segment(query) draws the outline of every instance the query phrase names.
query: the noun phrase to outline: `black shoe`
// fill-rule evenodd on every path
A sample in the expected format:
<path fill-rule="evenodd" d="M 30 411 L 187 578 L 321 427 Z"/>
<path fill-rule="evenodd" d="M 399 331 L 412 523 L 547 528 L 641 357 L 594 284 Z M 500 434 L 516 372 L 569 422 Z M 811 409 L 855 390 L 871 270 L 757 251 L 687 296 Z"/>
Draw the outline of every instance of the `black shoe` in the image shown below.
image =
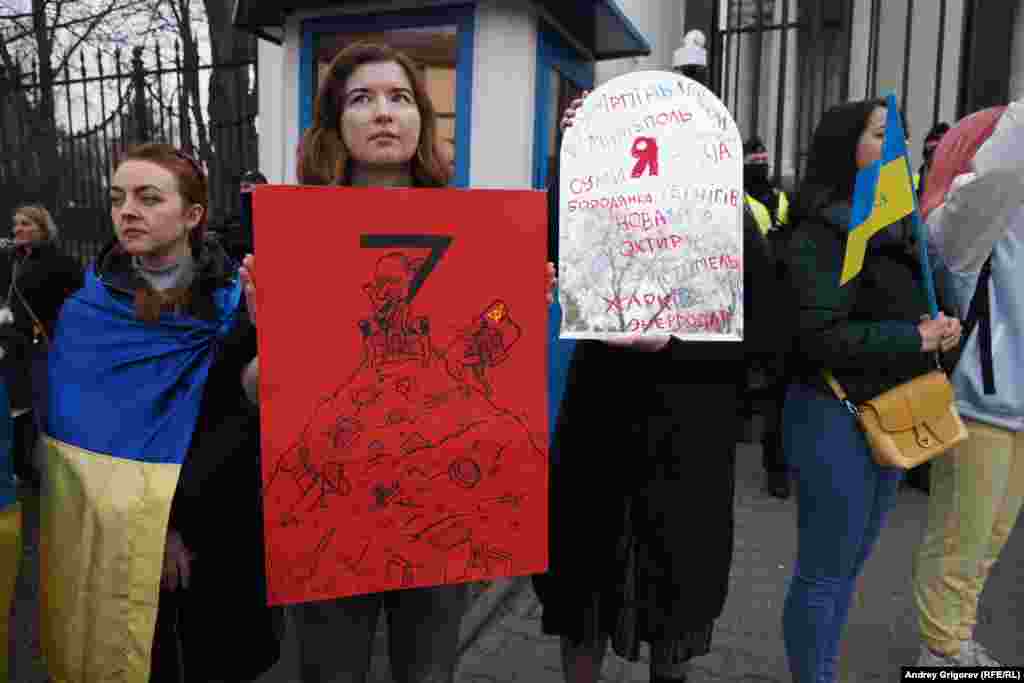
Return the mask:
<path fill-rule="evenodd" d="M 926 494 L 930 493 L 930 469 L 927 462 L 909 470 L 903 480 L 904 486 L 908 486 L 916 489 Z"/>
<path fill-rule="evenodd" d="M 788 499 L 791 495 L 791 485 L 788 473 L 784 472 L 765 472 L 764 483 L 764 489 L 769 495 L 783 500 Z"/>

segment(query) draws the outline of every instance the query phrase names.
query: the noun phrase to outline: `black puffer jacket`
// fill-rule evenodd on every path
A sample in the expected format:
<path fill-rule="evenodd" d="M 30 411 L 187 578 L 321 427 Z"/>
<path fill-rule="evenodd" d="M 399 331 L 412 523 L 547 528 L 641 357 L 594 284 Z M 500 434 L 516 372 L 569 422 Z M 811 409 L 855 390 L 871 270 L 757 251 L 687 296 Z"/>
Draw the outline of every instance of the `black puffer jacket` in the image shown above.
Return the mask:
<path fill-rule="evenodd" d="M 51 243 L 35 245 L 28 255 L 9 251 L 1 267 L 3 271 L 1 296 L 6 297 L 10 291 L 9 305 L 13 316 L 13 323 L 0 326 L 0 346 L 4 351 L 4 359 L 0 364 L 9 389 L 12 409 L 28 408 L 31 402 L 31 395 L 29 371 L 33 354 L 45 348 L 43 336 L 34 334 L 34 314 L 40 321 L 47 337 L 52 337 L 54 326 L 63 302 L 73 293 L 83 286 L 83 272 L 80 264 Z M 33 343 L 38 336 L 38 344 Z M 15 286 L 11 287 L 12 278 Z"/>

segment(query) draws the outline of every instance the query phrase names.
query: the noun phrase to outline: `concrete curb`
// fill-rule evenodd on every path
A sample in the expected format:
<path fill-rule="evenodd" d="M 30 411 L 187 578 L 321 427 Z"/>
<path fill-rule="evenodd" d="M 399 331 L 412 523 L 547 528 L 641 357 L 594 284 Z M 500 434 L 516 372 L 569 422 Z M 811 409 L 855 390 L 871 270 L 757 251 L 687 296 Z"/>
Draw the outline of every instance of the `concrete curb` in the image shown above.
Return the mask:
<path fill-rule="evenodd" d="M 528 585 L 531 577 L 525 576 L 497 580 L 474 601 L 470 609 L 465 615 L 462 621 L 457 656 L 461 657 L 478 639 L 486 629 L 494 623 L 502 614 L 502 607 L 520 594 Z"/>

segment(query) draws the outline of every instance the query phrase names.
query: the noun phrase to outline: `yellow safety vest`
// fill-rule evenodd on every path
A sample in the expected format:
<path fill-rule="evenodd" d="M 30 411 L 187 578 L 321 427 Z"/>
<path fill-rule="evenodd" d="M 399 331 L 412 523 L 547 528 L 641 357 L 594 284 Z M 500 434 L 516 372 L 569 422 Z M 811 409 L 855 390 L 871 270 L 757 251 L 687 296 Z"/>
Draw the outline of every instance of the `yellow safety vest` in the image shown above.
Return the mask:
<path fill-rule="evenodd" d="M 779 201 L 776 213 L 776 220 L 773 222 L 770 212 L 764 204 L 747 193 L 746 200 L 754 216 L 763 235 L 765 235 L 777 225 L 783 225 L 788 223 L 788 209 L 789 207 L 788 198 L 785 192 L 777 191 Z"/>

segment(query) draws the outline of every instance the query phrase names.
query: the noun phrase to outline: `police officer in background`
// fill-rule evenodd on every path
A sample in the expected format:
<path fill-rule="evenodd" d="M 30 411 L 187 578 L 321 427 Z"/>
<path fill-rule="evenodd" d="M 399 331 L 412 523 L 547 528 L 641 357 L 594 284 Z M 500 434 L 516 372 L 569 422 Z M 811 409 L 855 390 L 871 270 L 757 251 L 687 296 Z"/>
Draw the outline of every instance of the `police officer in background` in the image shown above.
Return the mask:
<path fill-rule="evenodd" d="M 761 437 L 764 478 L 763 488 L 771 496 L 785 500 L 791 496 L 790 475 L 783 456 L 781 434 L 781 413 L 787 384 L 782 354 L 777 353 L 755 358 L 751 370 L 751 378 L 744 406 L 747 419 L 753 418 L 755 400 L 760 399 L 764 402 L 764 426 Z M 788 219 L 788 196 L 772 184 L 769 178 L 769 160 L 765 144 L 755 135 L 744 144 L 744 185 L 747 208 L 756 220 L 761 233 L 770 245 Z"/>
<path fill-rule="evenodd" d="M 788 222 L 788 198 L 786 193 L 774 186 L 769 178 L 769 160 L 767 150 L 762 140 L 755 135 L 744 143 L 744 184 L 747 203 L 754 215 L 763 234 L 767 236 L 769 232 Z"/>

